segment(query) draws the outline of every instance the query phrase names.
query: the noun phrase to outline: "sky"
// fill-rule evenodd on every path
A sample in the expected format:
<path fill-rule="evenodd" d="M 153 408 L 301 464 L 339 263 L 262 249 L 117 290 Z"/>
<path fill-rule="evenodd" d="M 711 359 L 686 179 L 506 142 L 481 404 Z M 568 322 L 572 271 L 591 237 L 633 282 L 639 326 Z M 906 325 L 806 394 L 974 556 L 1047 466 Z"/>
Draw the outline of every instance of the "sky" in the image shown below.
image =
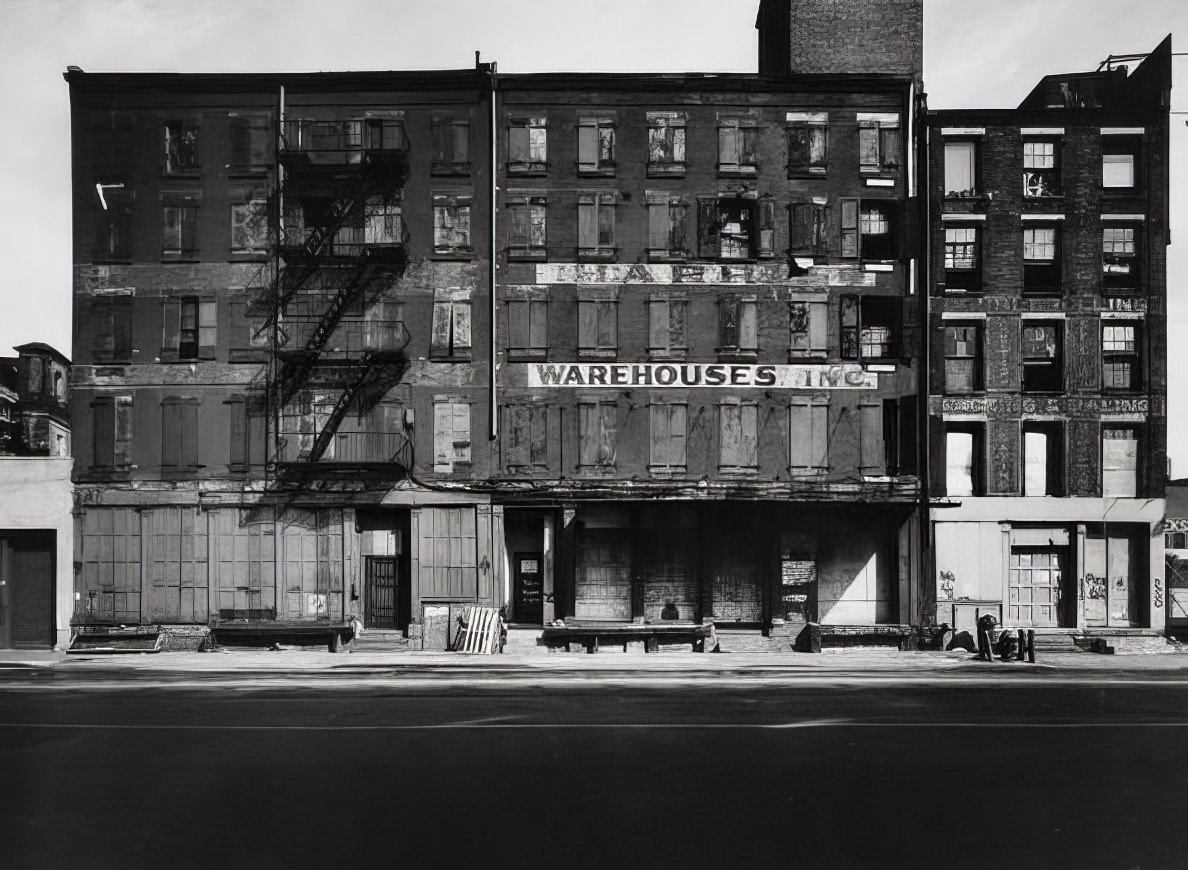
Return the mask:
<path fill-rule="evenodd" d="M 601 0 L 596 6 L 553 0 L 272 0 L 0 0 L 0 95 L 6 135 L 0 137 L 0 354 L 16 344 L 45 340 L 69 355 L 71 286 L 69 108 L 62 72 L 71 64 L 89 71 L 248 72 L 471 68 L 476 49 L 505 72 L 572 71 L 672 71 L 755 72 L 757 55 L 754 22 L 759 0 Z M 1119 0 L 925 0 L 925 84 L 931 108 L 1014 107 L 1044 74 L 1095 69 L 1107 55 L 1148 52 L 1169 32 L 1188 41 L 1188 4 L 1180 0 L 1129 0 L 1121 16 Z M 1188 378 L 1175 376 L 1188 364 L 1188 343 L 1169 339 L 1169 448 L 1175 477 L 1188 475 Z M 1172 212 L 1173 235 L 1188 239 L 1188 113 L 1173 118 Z M 1169 335 L 1180 335 L 1188 324 L 1188 298 L 1176 291 L 1188 272 L 1188 241 L 1169 251 Z M 1173 111 L 1188 111 L 1188 56 L 1174 61 Z"/>

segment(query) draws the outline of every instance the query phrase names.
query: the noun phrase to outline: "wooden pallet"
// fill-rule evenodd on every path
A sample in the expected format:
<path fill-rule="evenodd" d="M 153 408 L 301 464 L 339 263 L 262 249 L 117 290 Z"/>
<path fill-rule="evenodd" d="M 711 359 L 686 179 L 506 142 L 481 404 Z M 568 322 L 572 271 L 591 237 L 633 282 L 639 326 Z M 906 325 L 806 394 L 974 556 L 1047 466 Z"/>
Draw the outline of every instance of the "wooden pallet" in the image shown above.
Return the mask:
<path fill-rule="evenodd" d="M 494 654 L 502 652 L 502 620 L 497 609 L 478 606 L 469 606 L 463 613 L 462 618 L 450 650 L 471 654 Z"/>

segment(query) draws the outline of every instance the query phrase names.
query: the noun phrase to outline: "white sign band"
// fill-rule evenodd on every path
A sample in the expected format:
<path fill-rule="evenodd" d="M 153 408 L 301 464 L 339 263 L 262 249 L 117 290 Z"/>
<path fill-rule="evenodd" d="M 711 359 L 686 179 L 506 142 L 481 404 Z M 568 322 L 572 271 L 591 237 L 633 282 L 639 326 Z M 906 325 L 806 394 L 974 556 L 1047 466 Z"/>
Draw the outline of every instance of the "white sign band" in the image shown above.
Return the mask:
<path fill-rule="evenodd" d="M 706 363 L 536 363 L 527 365 L 527 386 L 533 387 L 684 388 L 732 388 L 834 390 L 868 390 L 878 388 L 878 375 L 854 363 L 823 365 L 782 365 Z"/>

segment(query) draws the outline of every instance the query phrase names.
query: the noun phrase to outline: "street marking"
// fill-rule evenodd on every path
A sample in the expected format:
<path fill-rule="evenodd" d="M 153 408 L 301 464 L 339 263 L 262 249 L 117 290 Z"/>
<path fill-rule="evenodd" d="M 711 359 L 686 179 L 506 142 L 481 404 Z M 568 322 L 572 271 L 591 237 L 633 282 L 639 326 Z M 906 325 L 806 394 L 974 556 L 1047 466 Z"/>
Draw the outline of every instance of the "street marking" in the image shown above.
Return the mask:
<path fill-rule="evenodd" d="M 488 724 L 466 723 L 347 725 L 273 725 L 102 723 L 0 723 L 0 728 L 42 730 L 147 731 L 270 731 L 325 732 L 344 731 L 365 732 L 459 730 L 691 730 L 781 730 L 797 728 L 904 728 L 937 729 L 1025 729 L 1030 730 L 1063 729 L 1174 728 L 1188 727 L 1188 721 L 1082 722 L 864 722 L 841 720 L 811 720 L 806 722 L 776 723 L 525 723 Z"/>

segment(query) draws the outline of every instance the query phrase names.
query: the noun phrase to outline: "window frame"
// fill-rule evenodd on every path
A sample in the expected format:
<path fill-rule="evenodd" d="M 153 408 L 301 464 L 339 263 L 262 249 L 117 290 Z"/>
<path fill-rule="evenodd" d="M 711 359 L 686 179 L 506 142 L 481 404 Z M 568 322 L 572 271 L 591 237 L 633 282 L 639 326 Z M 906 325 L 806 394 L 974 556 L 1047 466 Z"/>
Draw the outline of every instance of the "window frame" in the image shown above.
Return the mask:
<path fill-rule="evenodd" d="M 271 230 L 267 199 L 252 197 L 242 202 L 234 202 L 229 205 L 230 215 L 230 251 L 233 256 L 262 256 L 267 254 L 271 248 Z M 249 245 L 237 245 L 237 231 L 250 235 L 247 229 L 255 221 L 263 224 L 263 233 L 258 245 L 253 245 L 249 239 Z"/>
<path fill-rule="evenodd" d="M 200 461 L 200 442 L 198 424 L 201 403 L 197 398 L 181 397 L 165 397 L 160 401 L 161 415 L 161 443 L 160 468 L 164 474 L 191 474 L 203 467 Z M 178 417 L 172 423 L 167 419 L 172 413 Z M 176 437 L 170 437 L 173 428 L 177 430 Z"/>
<path fill-rule="evenodd" d="M 1023 249 L 1023 294 L 1030 296 L 1044 296 L 1061 295 L 1063 291 L 1063 229 L 1059 222 L 1024 221 L 1022 227 Z M 1052 254 L 1050 258 L 1034 256 L 1037 249 L 1049 247 L 1049 243 L 1037 241 L 1033 235 L 1033 241 L 1028 242 L 1028 235 L 1042 232 L 1052 232 Z M 1033 256 L 1027 255 L 1030 246 Z"/>
<path fill-rule="evenodd" d="M 461 397 L 435 397 L 433 401 L 434 412 L 432 437 L 433 451 L 432 472 L 439 474 L 449 474 L 469 471 L 472 463 L 472 413 L 471 402 Z M 447 434 L 450 440 L 448 455 L 439 451 L 440 441 L 443 433 Z M 445 416 L 449 416 L 449 428 L 444 430 L 439 426 Z M 459 426 L 459 422 L 464 422 L 464 428 Z"/>
<path fill-rule="evenodd" d="M 943 395 L 972 395 L 984 392 L 984 324 L 977 321 L 952 321 L 946 320 L 942 322 L 944 344 L 942 350 L 944 356 L 943 387 Z M 955 364 L 963 360 L 968 360 L 970 373 L 968 378 L 969 384 L 968 388 L 962 388 L 957 384 L 959 373 Z M 969 338 L 958 339 L 954 330 L 972 330 L 972 339 L 975 346 L 972 352 L 960 352 L 960 343 L 969 344 Z"/>
<path fill-rule="evenodd" d="M 467 176 L 471 174 L 472 168 L 470 149 L 470 136 L 471 120 L 468 113 L 463 117 L 445 114 L 433 114 L 431 118 L 431 140 L 433 152 L 429 174 L 436 176 Z M 443 134 L 447 127 L 451 133 L 448 137 Z M 447 138 L 450 153 L 446 155 Z"/>
<path fill-rule="evenodd" d="M 1023 184 L 1023 195 L 1025 200 L 1040 200 L 1063 197 L 1063 138 L 1048 136 L 1024 136 L 1022 140 Z M 1029 166 L 1028 146 L 1052 146 L 1052 167 Z M 1034 150 L 1031 159 L 1035 157 Z"/>
<path fill-rule="evenodd" d="M 684 359 L 688 352 L 688 322 L 689 300 L 686 295 L 651 296 L 647 301 L 648 323 L 647 353 L 651 359 Z M 655 340 L 661 332 L 667 335 L 667 342 L 659 342 Z M 674 310 L 681 311 L 679 317 L 674 318 Z M 674 324 L 679 324 L 679 330 Z"/>
<path fill-rule="evenodd" d="M 944 222 L 944 283 L 946 292 L 975 293 L 982 291 L 982 247 L 983 229 L 978 223 L 956 223 Z M 959 259 L 958 252 L 967 249 L 973 265 L 967 266 L 953 266 Z M 972 238 L 957 238 L 956 234 L 972 234 Z"/>
<path fill-rule="evenodd" d="M 1065 392 L 1065 322 L 1060 320 L 1023 319 L 1021 323 L 1020 342 L 1020 392 L 1025 395 L 1044 394 L 1057 394 Z M 1055 348 L 1051 356 L 1028 355 L 1027 329 L 1049 329 L 1053 330 Z M 1032 385 L 1029 386 L 1028 368 L 1037 372 L 1042 365 L 1049 373 L 1045 375 L 1031 374 Z M 1038 377 L 1040 383 L 1034 383 Z"/>
<path fill-rule="evenodd" d="M 437 257 L 466 258 L 473 255 L 473 227 L 472 198 L 469 194 L 447 193 L 432 193 L 433 231 L 433 254 Z"/>
<path fill-rule="evenodd" d="M 945 470 L 945 495 L 951 497 L 973 497 L 985 495 L 986 491 L 985 455 L 985 425 L 980 423 L 958 423 L 945 421 L 944 426 Z M 954 467 L 952 463 L 951 435 L 964 435 L 970 438 L 969 487 L 959 487 L 955 492 L 952 484 Z"/>
<path fill-rule="evenodd" d="M 578 413 L 578 468 L 582 473 L 608 473 L 616 470 L 619 427 L 619 404 L 611 400 L 580 397 L 577 401 Z M 591 431 L 591 414 L 596 414 L 597 432 Z M 609 444 L 606 437 L 609 432 Z"/>
<path fill-rule="evenodd" d="M 749 118 L 719 118 L 718 123 L 718 148 L 717 169 L 719 176 L 737 177 L 742 176 L 751 177 L 758 174 L 758 146 L 761 133 L 761 128 L 757 120 Z M 731 149 L 736 159 L 732 161 L 726 159 L 730 154 Z"/>
<path fill-rule="evenodd" d="M 163 126 L 164 158 L 162 174 L 171 177 L 200 175 L 201 171 L 200 131 L 202 126 L 198 120 L 181 118 L 166 121 Z M 187 142 L 187 136 L 192 137 L 191 141 Z"/>
<path fill-rule="evenodd" d="M 460 292 L 449 290 L 435 294 L 433 302 L 429 355 L 430 359 L 446 361 L 466 361 L 471 359 L 473 343 L 472 320 L 472 304 L 469 291 Z"/>
<path fill-rule="evenodd" d="M 512 175 L 525 176 L 546 175 L 550 167 L 548 155 L 548 120 L 546 116 L 536 115 L 509 117 L 507 123 L 507 174 Z M 523 148 L 514 141 L 520 137 L 519 130 L 523 131 Z M 522 157 L 516 155 L 522 151 Z"/>
<path fill-rule="evenodd" d="M 1101 324 L 1101 344 L 1102 364 L 1101 381 L 1103 393 L 1134 393 L 1142 391 L 1145 379 L 1143 375 L 1143 321 L 1136 319 L 1102 319 Z M 1129 377 L 1127 385 L 1120 385 L 1108 382 L 1114 379 L 1108 376 L 1111 365 L 1129 364 Z M 1131 330 L 1128 341 L 1124 331 L 1120 337 L 1117 330 Z M 1109 331 L 1113 331 L 1113 336 L 1107 337 Z"/>
<path fill-rule="evenodd" d="M 691 255 L 688 230 L 690 207 L 682 195 L 667 191 L 647 191 L 648 224 L 648 258 L 650 262 L 663 262 L 684 261 Z M 662 234 L 665 242 L 663 248 L 654 244 Z"/>
<path fill-rule="evenodd" d="M 981 138 L 945 137 L 943 144 L 944 160 L 944 199 L 981 199 L 984 195 L 981 164 Z M 969 187 L 961 190 L 954 189 L 949 180 L 950 160 L 950 149 L 969 149 Z"/>
<path fill-rule="evenodd" d="M 1065 453 L 1064 435 L 1065 429 L 1063 424 L 1057 421 L 1045 421 L 1025 420 L 1021 422 L 1020 433 L 1021 455 L 1020 461 L 1021 467 L 1020 494 L 1025 497 L 1062 497 L 1065 493 L 1064 457 Z M 1028 434 L 1044 435 L 1044 474 L 1043 492 L 1029 492 L 1027 469 L 1029 459 Z"/>
<path fill-rule="evenodd" d="M 1143 224 L 1139 222 L 1103 221 L 1102 228 L 1102 282 L 1103 292 L 1116 292 L 1129 293 L 1140 292 L 1143 288 L 1143 282 L 1145 254 Z M 1130 234 L 1129 243 L 1132 250 L 1128 255 L 1125 251 L 1126 233 Z M 1122 233 L 1121 238 L 1109 238 L 1110 233 Z M 1118 245 L 1124 246 L 1121 251 L 1117 250 Z M 1126 271 L 1119 271 L 1125 265 Z"/>
<path fill-rule="evenodd" d="M 548 359 L 548 299 L 543 297 L 515 297 L 506 299 L 508 331 L 508 340 L 507 353 L 510 361 L 539 361 Z M 517 314 L 521 309 L 525 315 L 521 326 L 517 327 Z M 526 344 L 517 343 L 518 335 L 522 335 L 528 340 Z"/>
<path fill-rule="evenodd" d="M 510 260 L 538 261 L 547 259 L 548 251 L 548 200 L 547 195 L 533 195 L 510 197 L 503 207 L 507 212 L 507 255 Z M 540 242 L 536 244 L 535 231 L 540 227 Z M 525 234 L 522 240 L 516 237 L 521 227 Z"/>
<path fill-rule="evenodd" d="M 733 397 L 725 397 L 718 402 L 717 466 L 720 473 L 743 474 L 755 474 L 758 470 L 758 431 L 759 427 L 758 404 L 756 400 Z M 729 417 L 737 413 L 738 432 L 738 454 L 728 458 L 726 435 Z M 747 428 L 751 430 L 749 440 L 747 436 Z M 734 458 L 740 461 L 727 461 Z"/>
<path fill-rule="evenodd" d="M 1103 498 L 1134 498 L 1144 491 L 1145 485 L 1143 474 L 1144 450 L 1144 433 L 1142 427 L 1136 424 L 1121 424 L 1110 421 L 1102 421 L 1101 432 L 1101 493 Z M 1134 460 L 1131 475 L 1120 489 L 1116 490 L 1109 485 L 1109 474 L 1111 470 L 1107 464 L 1108 451 L 1106 446 L 1110 442 L 1133 442 Z M 1116 475 L 1129 471 L 1124 466 L 1114 470 Z M 1117 437 L 1123 433 L 1127 433 L 1128 437 Z"/>
<path fill-rule="evenodd" d="M 93 397 L 90 406 L 92 410 L 92 469 L 108 473 L 128 471 L 132 468 L 131 460 L 133 397 L 125 395 L 98 395 Z M 103 444 L 101 439 L 105 437 L 101 423 L 110 423 L 110 430 L 105 434 L 111 438 L 110 449 L 99 450 Z M 97 409 L 101 408 L 110 408 L 110 419 L 102 422 Z M 109 462 L 99 461 L 110 458 Z"/>
<path fill-rule="evenodd" d="M 185 203 L 166 203 L 162 205 L 162 260 L 186 260 L 197 259 L 199 250 L 198 237 L 199 207 L 190 201 Z M 176 227 L 176 239 L 171 239 L 171 227 Z M 171 225 L 170 212 L 175 213 L 175 220 Z"/>
<path fill-rule="evenodd" d="M 647 162 L 646 171 L 647 177 L 680 177 L 685 174 L 687 167 L 687 118 L 684 112 L 647 112 Z"/>
<path fill-rule="evenodd" d="M 577 121 L 577 156 L 575 161 L 576 173 L 580 176 L 598 176 L 613 177 L 617 172 L 615 132 L 616 123 L 614 117 L 580 115 Z M 593 139 L 594 155 L 583 154 L 584 148 L 588 146 L 585 130 L 593 130 Z M 583 160 L 583 156 L 594 158 L 591 160 Z M 603 147 L 609 144 L 608 149 Z"/>
<path fill-rule="evenodd" d="M 1143 137 L 1139 135 L 1103 135 L 1101 143 L 1101 169 L 1100 186 L 1104 196 L 1122 196 L 1140 193 L 1143 189 L 1144 181 L 1142 170 L 1143 144 Z M 1130 166 L 1130 184 L 1107 183 L 1107 166 L 1120 164 L 1127 162 Z"/>
<path fill-rule="evenodd" d="M 688 466 L 688 401 L 671 399 L 663 401 L 654 401 L 649 403 L 649 445 L 648 464 L 649 472 L 654 475 L 680 476 L 685 474 Z M 683 430 L 679 438 L 674 440 L 673 430 L 678 416 L 683 420 Z M 664 438 L 657 440 L 658 423 L 663 424 Z M 676 440 L 679 440 L 680 450 L 676 449 Z M 680 463 L 674 461 L 679 453 Z"/>
<path fill-rule="evenodd" d="M 752 361 L 757 359 L 759 351 L 758 331 L 759 309 L 758 296 L 750 294 L 723 295 L 718 298 L 718 344 L 715 351 L 720 360 Z"/>
<path fill-rule="evenodd" d="M 787 157 L 787 174 L 788 178 L 809 177 L 820 177 L 828 174 L 829 158 L 828 123 L 827 119 L 806 119 L 786 121 L 785 141 Z M 807 159 L 798 163 L 793 156 L 802 151 L 807 151 Z M 814 162 L 813 154 L 814 150 L 819 150 L 819 158 Z M 802 140 L 794 143 L 794 139 L 798 134 L 802 134 Z"/>
<path fill-rule="evenodd" d="M 879 361 L 901 359 L 904 351 L 902 297 L 893 296 L 843 294 L 839 299 L 840 355 L 842 359 L 862 361 L 867 360 Z M 880 341 L 868 336 L 869 332 L 876 329 L 886 330 L 886 338 Z M 876 354 L 868 353 L 868 348 L 881 347 L 883 352 Z M 871 308 L 883 308 L 878 314 L 883 316 L 873 316 Z"/>
<path fill-rule="evenodd" d="M 609 295 L 583 295 L 578 298 L 578 346 L 577 351 L 579 358 L 612 360 L 617 358 L 619 350 L 618 335 L 618 297 Z"/>
<path fill-rule="evenodd" d="M 794 299 L 788 301 L 789 329 L 789 362 L 796 361 L 808 358 L 824 358 L 828 356 L 829 310 L 829 298 L 813 298 L 811 299 Z M 800 323 L 804 324 L 804 329 L 797 328 Z"/>
<path fill-rule="evenodd" d="M 617 249 L 616 245 L 617 237 L 617 193 L 601 191 L 599 192 L 583 192 L 578 195 L 577 212 L 577 257 L 579 261 L 606 261 L 614 259 Z M 583 244 L 592 240 L 594 245 Z"/>
<path fill-rule="evenodd" d="M 548 405 L 538 401 L 509 402 L 504 405 L 506 425 L 503 447 L 503 468 L 506 473 L 514 475 L 547 472 L 549 463 L 548 438 Z M 521 416 L 527 417 L 526 426 L 522 425 Z"/>
<path fill-rule="evenodd" d="M 859 169 L 860 175 L 898 175 L 902 169 L 903 136 L 901 130 L 902 120 L 897 114 L 894 119 L 880 117 L 874 118 L 863 118 L 860 113 L 858 120 L 858 137 Z M 874 159 L 868 160 L 871 155 Z"/>

